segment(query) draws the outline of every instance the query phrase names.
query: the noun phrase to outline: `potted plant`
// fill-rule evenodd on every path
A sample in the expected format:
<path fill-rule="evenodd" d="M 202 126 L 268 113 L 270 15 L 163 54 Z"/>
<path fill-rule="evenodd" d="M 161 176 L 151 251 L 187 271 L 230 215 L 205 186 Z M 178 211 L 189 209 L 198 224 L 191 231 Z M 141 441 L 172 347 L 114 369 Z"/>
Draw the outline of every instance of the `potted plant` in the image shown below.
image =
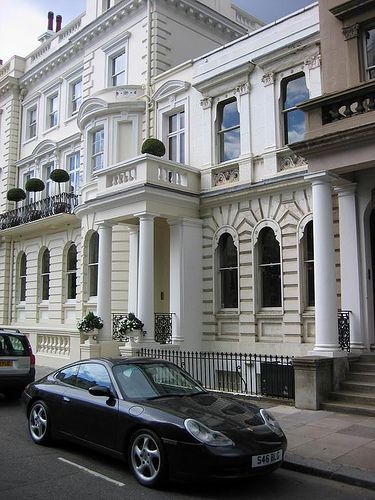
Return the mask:
<path fill-rule="evenodd" d="M 129 313 L 118 322 L 118 326 L 116 332 L 113 333 L 113 339 L 122 342 L 133 344 L 133 342 L 138 343 L 143 330 L 144 323 L 136 317 L 134 313 Z"/>
<path fill-rule="evenodd" d="M 88 344 L 92 341 L 96 341 L 97 335 L 99 330 L 103 328 L 103 322 L 101 318 L 93 313 L 94 312 L 89 312 L 78 322 L 77 326 L 79 331 L 88 337 Z"/>
<path fill-rule="evenodd" d="M 142 149 L 141 150 L 142 154 L 148 153 L 149 154 L 160 157 L 164 156 L 164 155 L 166 151 L 163 142 L 155 138 L 149 138 L 144 141 L 142 145 Z"/>
<path fill-rule="evenodd" d="M 44 190 L 45 186 L 44 182 L 41 179 L 37 178 L 30 178 L 32 179 L 28 179 L 25 185 L 25 190 L 28 192 L 35 192 L 33 193 L 39 192 Z M 37 220 L 41 218 L 42 214 L 41 210 L 34 208 L 29 211 L 28 218 L 29 221 Z"/>
<path fill-rule="evenodd" d="M 18 203 L 21 201 L 26 199 L 26 195 L 25 191 L 21 188 L 10 188 L 7 193 L 7 197 L 8 201 L 10 201 L 15 202 L 16 208 L 16 209 L 12 214 L 11 213 L 9 218 L 8 225 L 11 227 L 19 225 L 22 219 L 18 216 L 17 211 Z"/>
<path fill-rule="evenodd" d="M 58 184 L 58 200 L 53 202 L 53 207 L 54 213 L 64 213 L 68 212 L 68 203 L 61 200 L 61 191 L 60 184 L 63 183 L 68 182 L 70 179 L 69 173 L 63 169 L 54 169 L 50 175 L 50 179 Z"/>

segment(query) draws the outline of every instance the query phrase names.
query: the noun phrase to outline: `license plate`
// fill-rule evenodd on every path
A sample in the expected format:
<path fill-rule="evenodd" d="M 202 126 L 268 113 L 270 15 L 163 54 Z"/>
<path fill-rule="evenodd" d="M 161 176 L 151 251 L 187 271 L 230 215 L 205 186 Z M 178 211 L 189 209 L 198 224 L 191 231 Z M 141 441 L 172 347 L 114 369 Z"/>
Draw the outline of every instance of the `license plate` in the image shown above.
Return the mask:
<path fill-rule="evenodd" d="M 282 450 L 278 450 L 273 452 L 265 454 L 257 455 L 252 457 L 252 467 L 261 467 L 273 464 L 282 460 Z"/>
<path fill-rule="evenodd" d="M 13 366 L 13 362 L 11 361 L 5 360 L 1 361 L 0 359 L 0 367 L 11 367 Z"/>

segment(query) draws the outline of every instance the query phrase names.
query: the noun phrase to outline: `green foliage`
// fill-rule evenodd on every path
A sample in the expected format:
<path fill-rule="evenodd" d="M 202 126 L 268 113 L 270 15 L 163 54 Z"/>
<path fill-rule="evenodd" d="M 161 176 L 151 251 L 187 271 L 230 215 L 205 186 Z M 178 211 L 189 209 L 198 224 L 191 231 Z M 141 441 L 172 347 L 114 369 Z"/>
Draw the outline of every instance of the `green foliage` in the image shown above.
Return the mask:
<path fill-rule="evenodd" d="M 117 331 L 113 333 L 113 339 L 119 341 L 124 341 L 128 337 L 130 332 L 139 331 L 143 330 L 144 323 L 136 317 L 134 313 L 129 313 L 119 321 Z"/>
<path fill-rule="evenodd" d="M 70 179 L 69 173 L 66 170 L 62 169 L 56 169 L 52 171 L 50 175 L 50 179 L 54 181 L 54 182 L 61 183 L 69 181 Z"/>
<path fill-rule="evenodd" d="M 142 149 L 141 150 L 142 154 L 146 153 L 151 154 L 155 156 L 161 157 L 164 156 L 166 150 L 164 145 L 163 142 L 155 138 L 149 138 L 144 141 L 142 145 Z"/>
<path fill-rule="evenodd" d="M 29 192 L 34 192 L 43 191 L 45 187 L 45 185 L 43 181 L 41 179 L 37 178 L 32 178 L 28 180 L 27 181 L 25 185 L 25 190 Z"/>
<path fill-rule="evenodd" d="M 102 319 L 98 316 L 96 316 L 93 312 L 89 312 L 82 320 L 78 322 L 77 326 L 79 331 L 84 332 L 89 332 L 95 329 L 99 329 L 103 328 L 103 323 Z"/>
<path fill-rule="evenodd" d="M 23 200 L 26 199 L 26 195 L 25 191 L 21 188 L 12 188 L 8 190 L 7 195 L 7 199 L 10 201 L 18 202 Z"/>

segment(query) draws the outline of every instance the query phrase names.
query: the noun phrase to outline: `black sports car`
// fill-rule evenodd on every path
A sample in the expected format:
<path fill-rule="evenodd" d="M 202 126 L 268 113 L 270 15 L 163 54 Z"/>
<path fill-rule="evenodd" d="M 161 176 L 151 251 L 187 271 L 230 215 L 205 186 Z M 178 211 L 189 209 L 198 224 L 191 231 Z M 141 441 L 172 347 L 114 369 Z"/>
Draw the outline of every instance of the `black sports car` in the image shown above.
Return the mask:
<path fill-rule="evenodd" d="M 157 486 L 169 477 L 176 479 L 244 477 L 272 471 L 281 465 L 287 446 L 286 438 L 277 421 L 265 410 L 231 396 L 208 392 L 186 372 L 171 362 L 145 358 L 113 359 L 98 358 L 78 362 L 62 368 L 26 387 L 23 397 L 27 408 L 28 425 L 31 437 L 36 444 L 46 444 L 54 438 L 70 439 L 118 457 L 127 457 L 129 466 L 137 480 L 145 486 Z"/>

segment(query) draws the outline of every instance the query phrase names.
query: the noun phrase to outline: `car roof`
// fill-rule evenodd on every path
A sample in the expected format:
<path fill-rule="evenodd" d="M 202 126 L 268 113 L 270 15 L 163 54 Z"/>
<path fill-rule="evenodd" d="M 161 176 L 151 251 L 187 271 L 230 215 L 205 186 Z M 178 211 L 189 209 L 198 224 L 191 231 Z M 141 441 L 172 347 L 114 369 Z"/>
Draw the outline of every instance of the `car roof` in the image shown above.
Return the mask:
<path fill-rule="evenodd" d="M 17 335 L 22 336 L 26 336 L 17 329 L 5 328 L 0 328 L 0 334 L 6 333 L 7 334 Z"/>
<path fill-rule="evenodd" d="M 129 358 L 121 357 L 116 358 L 108 357 L 97 357 L 79 361 L 79 363 L 88 362 L 100 361 L 105 362 L 114 366 L 124 364 L 136 364 L 134 363 L 140 364 L 157 363 L 164 362 L 162 363 L 174 364 L 171 361 L 159 358 L 137 357 L 133 357 Z"/>

